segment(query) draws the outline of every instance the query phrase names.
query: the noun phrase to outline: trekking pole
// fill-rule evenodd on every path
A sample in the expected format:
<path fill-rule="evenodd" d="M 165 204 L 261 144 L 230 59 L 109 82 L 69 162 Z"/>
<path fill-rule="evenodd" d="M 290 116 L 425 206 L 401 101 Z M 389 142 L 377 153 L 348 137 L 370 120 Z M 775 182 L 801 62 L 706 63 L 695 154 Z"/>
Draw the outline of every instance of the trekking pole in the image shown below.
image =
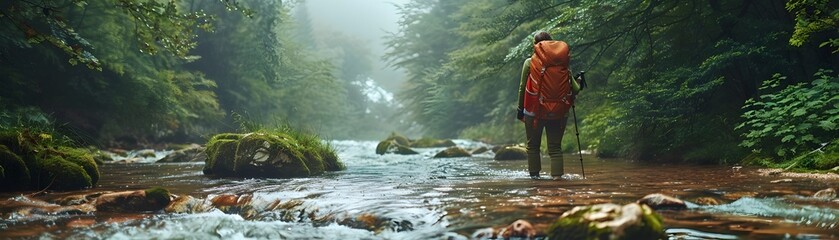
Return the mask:
<path fill-rule="evenodd" d="M 580 158 L 581 169 L 584 180 L 585 178 L 585 174 L 582 155 L 581 150 L 581 143 L 579 135 L 579 131 L 577 121 L 575 106 L 575 104 L 572 104 L 572 111 L 575 125 L 576 139 L 577 137 L 578 147 L 578 151 Z M 585 79 L 585 71 L 581 71 L 578 75 L 578 79 L 579 77 L 583 83 L 585 82 L 584 77 Z M 581 85 L 581 90 L 583 87 L 583 85 Z"/>

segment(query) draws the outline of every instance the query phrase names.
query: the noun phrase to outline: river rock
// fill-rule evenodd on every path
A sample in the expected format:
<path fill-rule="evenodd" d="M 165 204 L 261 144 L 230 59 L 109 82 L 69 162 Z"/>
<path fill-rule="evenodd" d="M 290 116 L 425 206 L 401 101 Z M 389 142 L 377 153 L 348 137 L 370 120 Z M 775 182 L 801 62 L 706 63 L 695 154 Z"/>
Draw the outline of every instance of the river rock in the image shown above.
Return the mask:
<path fill-rule="evenodd" d="M 137 212 L 156 211 L 164 209 L 170 202 L 170 195 L 168 190 L 161 188 L 152 188 L 147 190 L 127 191 L 110 193 L 104 194 L 96 198 L 94 205 L 97 211 L 112 212 Z"/>
<path fill-rule="evenodd" d="M 720 201 L 715 198 L 709 197 L 700 197 L 695 200 L 696 205 L 697 204 L 702 205 L 720 205 L 721 203 Z"/>
<path fill-rule="evenodd" d="M 458 147 L 450 147 L 438 153 L 433 157 L 436 158 L 446 158 L 465 157 L 469 157 L 472 155 L 471 154 L 462 148 Z"/>
<path fill-rule="evenodd" d="M 505 239 L 515 238 L 520 239 L 531 239 L 535 237 L 537 232 L 533 226 L 528 222 L 524 220 L 516 220 L 511 224 L 501 230 L 497 235 L 499 237 Z"/>
<path fill-rule="evenodd" d="M 3 173 L 0 177 L 0 191 L 13 191 L 29 189 L 30 177 L 28 168 L 22 158 L 8 148 L 4 145 L 0 145 L 0 167 Z"/>
<path fill-rule="evenodd" d="M 668 209 L 671 210 L 682 210 L 687 208 L 686 204 L 681 200 L 677 198 L 658 193 L 654 194 L 650 194 L 638 200 L 637 203 L 646 205 L 656 210 Z"/>
<path fill-rule="evenodd" d="M 135 155 L 136 157 L 145 158 L 152 158 L 156 157 L 156 153 L 154 149 L 144 149 L 136 151 Z"/>
<path fill-rule="evenodd" d="M 168 163 L 172 162 L 198 162 L 205 161 L 207 157 L 205 150 L 205 148 L 196 144 L 194 144 L 186 148 L 174 151 L 157 161 L 160 162 Z"/>
<path fill-rule="evenodd" d="M 832 188 L 826 188 L 828 189 L 824 189 L 817 192 L 813 195 L 813 198 L 825 200 L 831 200 L 836 198 L 837 196 L 836 190 Z"/>
<path fill-rule="evenodd" d="M 302 134 L 268 133 L 264 131 L 245 134 L 237 134 L 229 133 L 216 135 L 208 142 L 206 151 L 207 158 L 203 173 L 219 176 L 225 176 L 267 178 L 278 178 L 305 177 L 320 174 L 326 171 L 336 171 L 344 169 L 344 165 L 339 160 L 335 151 L 313 136 L 306 136 Z"/>
<path fill-rule="evenodd" d="M 404 145 L 399 143 L 395 140 L 386 140 L 381 142 L 377 145 L 376 152 L 377 154 L 381 155 L 389 153 L 404 155 L 411 155 L 419 153 L 410 148 Z"/>
<path fill-rule="evenodd" d="M 3 170 L 0 179 L 0 191 L 13 191 L 38 189 L 63 190 L 75 190 L 92 187 L 97 183 L 99 177 L 98 166 L 89 150 L 82 148 L 76 148 L 54 144 L 51 134 L 30 132 L 28 129 L 20 131 L 0 131 L 0 166 Z"/>
<path fill-rule="evenodd" d="M 527 160 L 527 151 L 524 147 L 516 146 L 507 146 L 499 149 L 496 152 L 494 159 L 497 160 Z"/>
<path fill-rule="evenodd" d="M 171 201 L 163 210 L 167 213 L 197 213 L 204 212 L 208 210 L 208 208 L 204 206 L 204 201 L 201 200 L 188 195 L 181 195 L 183 196 L 178 196 Z"/>
<path fill-rule="evenodd" d="M 103 194 L 112 193 L 111 191 L 101 191 L 103 192 L 98 192 L 81 194 L 71 195 L 52 200 L 57 204 L 66 206 L 69 205 L 78 205 L 90 203 L 97 198 Z"/>
<path fill-rule="evenodd" d="M 486 147 L 482 146 L 480 147 L 475 149 L 471 151 L 471 154 L 474 155 L 481 154 L 489 151 L 490 150 Z"/>
<path fill-rule="evenodd" d="M 661 217 L 657 214 L 648 206 L 643 204 L 631 203 L 623 206 L 615 204 L 608 203 L 588 206 L 578 206 L 564 213 L 547 231 L 548 239 L 666 239 Z"/>
<path fill-rule="evenodd" d="M 477 230 L 472 234 L 470 239 L 497 239 L 497 233 L 494 228 L 490 227 L 486 228 L 482 228 Z"/>

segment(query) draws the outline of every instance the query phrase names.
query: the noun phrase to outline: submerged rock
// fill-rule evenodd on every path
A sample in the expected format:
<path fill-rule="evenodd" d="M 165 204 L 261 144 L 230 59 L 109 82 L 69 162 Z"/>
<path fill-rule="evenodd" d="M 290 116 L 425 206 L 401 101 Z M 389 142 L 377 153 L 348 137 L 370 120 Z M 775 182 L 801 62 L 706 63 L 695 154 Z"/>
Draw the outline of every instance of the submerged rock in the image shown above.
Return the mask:
<path fill-rule="evenodd" d="M 828 188 L 819 191 L 814 194 L 813 197 L 814 198 L 825 200 L 831 200 L 836 198 L 837 196 L 836 190 L 832 188 Z"/>
<path fill-rule="evenodd" d="M 638 200 L 637 203 L 646 205 L 656 210 L 666 209 L 675 210 L 682 210 L 687 208 L 687 207 L 683 200 L 673 197 L 658 193 L 654 194 L 650 194 Z"/>
<path fill-rule="evenodd" d="M 174 151 L 157 161 L 160 162 L 168 163 L 171 162 L 198 162 L 205 161 L 207 157 L 205 150 L 205 148 L 196 144 L 187 147 L 179 150 Z"/>
<path fill-rule="evenodd" d="M 696 205 L 697 204 L 702 205 L 720 205 L 721 203 L 720 201 L 715 198 L 709 197 L 700 197 L 695 200 Z"/>
<path fill-rule="evenodd" d="M 497 237 L 505 239 L 516 238 L 527 239 L 531 239 L 535 237 L 537 232 L 533 226 L 528 222 L 524 220 L 517 220 L 513 222 L 513 223 L 502 229 L 500 231 L 497 235 Z"/>
<path fill-rule="evenodd" d="M 465 157 L 469 157 L 472 155 L 471 154 L 462 148 L 458 147 L 451 147 L 437 153 L 434 157 L 435 158 L 446 158 Z"/>
<path fill-rule="evenodd" d="M 95 199 L 94 205 L 97 211 L 114 212 L 137 212 L 156 211 L 164 209 L 170 202 L 170 195 L 168 190 L 161 188 L 152 188 L 150 189 L 144 190 L 117 192 L 104 194 Z"/>
<path fill-rule="evenodd" d="M 665 239 L 666 237 L 662 224 L 662 218 L 646 205 L 634 203 L 632 203 L 622 206 L 615 204 L 601 204 L 589 206 L 578 206 L 564 213 L 547 231 L 548 239 Z"/>
<path fill-rule="evenodd" d="M 179 196 L 172 200 L 163 210 L 167 213 L 195 213 L 207 211 L 207 207 L 204 206 L 204 201 L 193 197 L 188 195 L 182 195 L 184 196 Z"/>
<path fill-rule="evenodd" d="M 527 152 L 524 147 L 516 146 L 508 146 L 499 149 L 496 151 L 494 159 L 497 160 L 527 160 Z"/>

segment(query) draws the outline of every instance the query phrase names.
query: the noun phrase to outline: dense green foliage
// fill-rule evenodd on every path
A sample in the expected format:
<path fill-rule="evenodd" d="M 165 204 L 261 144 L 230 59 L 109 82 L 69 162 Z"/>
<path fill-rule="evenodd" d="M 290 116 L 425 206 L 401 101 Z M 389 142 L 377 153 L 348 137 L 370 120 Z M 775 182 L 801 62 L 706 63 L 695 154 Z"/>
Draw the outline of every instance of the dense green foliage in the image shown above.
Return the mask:
<path fill-rule="evenodd" d="M 405 69 L 409 74 L 409 87 L 403 96 L 412 115 L 431 133 L 445 137 L 464 136 L 502 142 L 522 142 L 520 123 L 513 119 L 522 60 L 532 52 L 532 34 L 546 30 L 556 38 L 568 42 L 572 52 L 572 71 L 587 70 L 590 86 L 579 96 L 577 111 L 583 144 L 603 156 L 624 156 L 642 159 L 701 162 L 738 162 L 748 151 L 737 146 L 743 139 L 734 129 L 741 121 L 742 105 L 757 94 L 760 83 L 778 73 L 791 77 L 780 84 L 786 85 L 803 83 L 819 69 L 833 69 L 839 61 L 829 48 L 818 47 L 824 42 L 837 37 L 836 28 L 830 28 L 838 8 L 835 1 L 658 1 L 552 1 L 449 1 L 417 0 L 402 6 L 401 31 L 391 36 L 389 58 L 394 66 Z M 565 136 L 564 148 L 570 151 L 574 138 Z M 807 112 L 819 116 L 836 115 L 825 112 Z M 570 124 L 566 134 L 574 132 Z"/>
<path fill-rule="evenodd" d="M 279 1 L 236 1 L 220 0 L 168 1 L 83 0 L 33 1 L 13 0 L 0 3 L 0 70 L 4 73 L 0 78 L 4 86 L 0 91 L 0 105 L 5 109 L 23 109 L 55 118 L 73 138 L 100 145 L 144 144 L 159 141 L 202 141 L 213 133 L 233 129 L 231 113 L 236 111 L 263 123 L 286 122 L 295 127 L 311 129 L 331 138 L 346 138 L 354 136 L 372 136 L 383 127 L 390 126 L 386 104 L 373 102 L 365 96 L 361 84 L 368 79 L 371 58 L 362 41 L 342 41 L 340 45 L 316 43 L 332 36 L 317 36 L 295 27 L 309 24 L 305 16 L 290 16 L 293 5 Z M 342 56 L 334 56 L 334 49 L 320 50 L 324 46 L 340 48 Z M 346 124 L 368 124 L 363 129 Z M 3 114 L 18 114 L 4 110 Z"/>
<path fill-rule="evenodd" d="M 786 80 L 784 76 L 776 75 L 763 83 L 759 90 L 769 92 L 754 100 L 749 100 L 743 108 L 747 110 L 743 115 L 745 121 L 738 127 L 748 129 L 744 140 L 741 145 L 748 148 L 753 148 L 762 153 L 783 158 L 797 155 L 804 151 L 808 151 L 818 148 L 836 138 L 839 121 L 839 76 L 833 75 L 832 71 L 820 71 L 815 75 L 816 79 L 810 83 L 802 83 L 791 85 L 779 90 L 780 82 Z"/>

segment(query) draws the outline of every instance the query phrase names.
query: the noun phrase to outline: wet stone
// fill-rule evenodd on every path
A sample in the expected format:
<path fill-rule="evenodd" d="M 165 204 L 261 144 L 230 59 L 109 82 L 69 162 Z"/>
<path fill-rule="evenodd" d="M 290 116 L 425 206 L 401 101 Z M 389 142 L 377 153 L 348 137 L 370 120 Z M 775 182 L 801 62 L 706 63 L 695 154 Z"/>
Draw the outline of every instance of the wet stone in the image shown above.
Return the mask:
<path fill-rule="evenodd" d="M 817 192 L 813 195 L 813 198 L 825 200 L 831 200 L 836 198 L 837 196 L 836 190 L 832 188 L 826 188 L 828 189 L 824 189 Z"/>
<path fill-rule="evenodd" d="M 660 210 L 664 209 L 673 210 L 682 210 L 687 208 L 686 204 L 680 199 L 662 194 L 657 193 L 655 194 L 650 194 L 638 200 L 637 203 L 646 205 L 650 207 L 655 210 Z"/>

